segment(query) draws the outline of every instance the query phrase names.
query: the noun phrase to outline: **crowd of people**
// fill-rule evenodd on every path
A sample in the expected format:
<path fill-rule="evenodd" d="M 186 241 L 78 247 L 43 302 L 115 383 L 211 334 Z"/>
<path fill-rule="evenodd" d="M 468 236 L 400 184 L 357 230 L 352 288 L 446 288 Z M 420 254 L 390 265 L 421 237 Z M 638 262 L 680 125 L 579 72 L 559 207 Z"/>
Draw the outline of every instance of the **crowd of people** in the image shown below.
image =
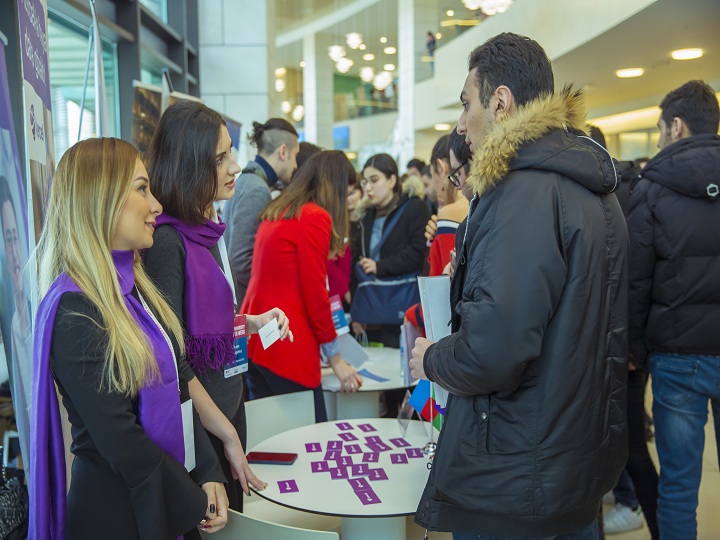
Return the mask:
<path fill-rule="evenodd" d="M 246 460 L 245 401 L 311 389 L 318 423 L 327 419 L 321 384 L 321 360 L 326 360 L 344 392 L 357 392 L 363 379 L 341 354 L 329 299 L 337 294 L 352 317 L 351 332 L 361 340 L 398 348 L 401 324 L 425 325 L 416 294 L 394 299 L 368 293 L 368 283 L 413 283 L 419 275 L 451 275 L 452 334 L 436 343 L 418 337 L 410 360 L 413 376 L 429 379 L 450 393 L 436 455 L 415 519 L 425 530 L 453 532 L 453 539 L 524 538 L 596 539 L 603 537 L 602 500 L 622 476 L 637 495 L 624 505 L 636 517 L 642 514 L 654 539 L 694 539 L 708 400 L 712 401 L 717 434 L 720 415 L 720 281 L 720 149 L 718 100 L 709 85 L 694 80 L 669 93 L 661 104 L 659 153 L 641 168 L 619 167 L 596 136 L 588 137 L 581 91 L 567 86 L 557 92 L 550 61 L 538 42 L 505 32 L 472 50 L 461 96 L 462 112 L 456 128 L 436 142 L 428 164 L 413 158 L 403 176 L 392 155 L 371 155 L 358 173 L 344 153 L 300 142 L 294 126 L 280 118 L 254 123 L 250 139 L 258 154 L 242 169 L 230 153 L 231 140 L 221 115 L 199 102 L 179 100 L 165 110 L 145 156 L 119 139 L 90 139 L 76 143 L 59 162 L 37 255 L 41 303 L 36 318 L 30 462 L 31 538 L 168 539 L 221 530 L 231 509 L 242 511 L 242 493 L 265 488 Z M 275 320 L 282 339 L 267 349 L 251 336 L 247 374 L 226 369 L 234 363 L 233 326 L 237 314 L 245 314 L 249 335 Z M 661 469 L 659 477 L 647 450 L 644 396 L 649 372 L 652 376 L 654 429 Z M 72 429 L 72 442 L 63 439 L 60 409 L 66 410 Z M 386 416 L 397 416 L 398 394 L 383 398 Z M 74 455 L 70 485 L 65 477 L 66 443 Z"/>

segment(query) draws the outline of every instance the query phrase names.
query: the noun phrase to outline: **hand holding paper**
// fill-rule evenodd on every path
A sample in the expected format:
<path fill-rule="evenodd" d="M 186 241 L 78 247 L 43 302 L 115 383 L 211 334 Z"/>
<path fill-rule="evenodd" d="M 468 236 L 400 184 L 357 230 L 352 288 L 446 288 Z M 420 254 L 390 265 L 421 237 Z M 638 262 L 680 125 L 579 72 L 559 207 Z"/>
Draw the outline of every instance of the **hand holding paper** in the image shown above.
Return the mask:
<path fill-rule="evenodd" d="M 292 333 L 289 328 L 289 320 L 282 310 L 278 308 L 274 308 L 260 315 L 246 315 L 249 334 L 259 333 L 261 328 L 267 327 L 270 322 L 275 320 L 279 334 L 278 338 L 284 340 L 287 336 L 293 342 L 294 338 Z"/>
<path fill-rule="evenodd" d="M 434 343 L 422 337 L 418 337 L 415 342 L 415 346 L 412 350 L 412 355 L 410 361 L 411 374 L 413 378 L 427 379 L 426 374 L 425 376 L 423 361 L 425 353 L 428 347 Z"/>
<path fill-rule="evenodd" d="M 356 369 L 350 365 L 339 355 L 335 355 L 329 358 L 330 365 L 338 379 L 340 380 L 340 390 L 344 393 L 353 393 L 359 390 L 359 389 L 362 384 L 362 379 L 357 373 Z"/>

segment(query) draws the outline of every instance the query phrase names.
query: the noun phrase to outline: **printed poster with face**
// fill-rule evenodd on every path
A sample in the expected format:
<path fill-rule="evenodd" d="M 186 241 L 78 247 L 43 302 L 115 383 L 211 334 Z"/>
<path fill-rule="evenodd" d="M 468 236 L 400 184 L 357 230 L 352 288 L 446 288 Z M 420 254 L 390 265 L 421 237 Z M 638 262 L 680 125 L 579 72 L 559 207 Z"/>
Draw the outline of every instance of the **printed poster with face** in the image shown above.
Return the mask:
<path fill-rule="evenodd" d="M 9 89 L 4 47 L 0 42 L 0 222 L 3 240 L 0 244 L 0 313 L 2 340 L 2 348 L 0 352 L 0 383 L 9 380 L 13 397 L 23 456 L 27 456 L 29 427 L 29 418 L 25 404 L 29 404 L 31 387 L 32 343 L 32 315 L 27 277 L 24 272 L 31 249 L 25 182 L 21 174 L 17 141 L 9 95 Z"/>

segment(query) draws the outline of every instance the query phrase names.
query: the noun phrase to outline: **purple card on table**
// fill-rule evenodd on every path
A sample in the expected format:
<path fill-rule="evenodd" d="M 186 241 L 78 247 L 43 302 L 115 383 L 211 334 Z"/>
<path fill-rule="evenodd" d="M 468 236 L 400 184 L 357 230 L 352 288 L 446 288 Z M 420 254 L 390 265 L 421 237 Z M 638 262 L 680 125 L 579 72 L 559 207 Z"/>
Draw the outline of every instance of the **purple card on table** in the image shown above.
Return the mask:
<path fill-rule="evenodd" d="M 376 493 L 371 489 L 369 490 L 365 490 L 355 491 L 356 496 L 358 497 L 363 505 L 377 504 L 381 503 L 381 501 Z"/>
<path fill-rule="evenodd" d="M 306 452 L 310 453 L 315 452 L 320 452 L 322 449 L 322 445 L 318 442 L 314 442 L 316 443 L 307 443 L 305 444 Z"/>
<path fill-rule="evenodd" d="M 408 458 L 406 454 L 392 454 L 390 455 L 391 461 L 391 463 L 395 464 L 399 464 L 408 463 Z"/>
<path fill-rule="evenodd" d="M 362 461 L 368 463 L 377 463 L 379 459 L 379 454 L 375 452 L 370 452 L 368 453 L 364 453 L 363 456 Z"/>
<path fill-rule="evenodd" d="M 368 443 L 373 442 L 377 443 L 381 443 L 382 442 L 381 438 L 377 435 L 373 435 L 375 436 L 366 436 L 365 439 Z"/>
<path fill-rule="evenodd" d="M 389 441 L 395 446 L 399 448 L 404 447 L 408 447 L 411 445 L 407 441 L 402 438 L 394 438 Z"/>
<path fill-rule="evenodd" d="M 339 429 L 344 431 L 353 429 L 352 425 L 346 422 L 341 422 L 343 423 L 336 423 L 336 425 Z"/>
<path fill-rule="evenodd" d="M 351 466 L 351 472 L 353 476 L 358 476 L 367 475 L 369 472 L 369 465 L 366 463 L 362 463 L 360 464 L 356 464 Z"/>
<path fill-rule="evenodd" d="M 378 431 L 371 424 L 362 424 L 358 425 L 358 427 L 361 431 L 365 432 L 369 432 Z"/>
<path fill-rule="evenodd" d="M 327 446 L 327 450 L 341 450 L 343 442 L 341 441 L 328 441 Z"/>
<path fill-rule="evenodd" d="M 313 473 L 320 472 L 327 472 L 330 470 L 330 466 L 328 462 L 324 461 L 320 461 L 316 462 L 311 462 L 311 470 Z"/>
<path fill-rule="evenodd" d="M 423 451 L 417 448 L 406 448 L 405 451 L 408 457 L 411 458 L 420 458 L 424 457 Z"/>
<path fill-rule="evenodd" d="M 354 491 L 371 489 L 370 485 L 367 480 L 368 479 L 362 478 L 347 479 Z"/>
<path fill-rule="evenodd" d="M 382 452 L 391 450 L 393 449 L 389 446 L 383 443 L 373 442 L 366 443 L 366 445 L 372 452 Z"/>
<path fill-rule="evenodd" d="M 345 446 L 345 451 L 349 454 L 357 454 L 362 453 L 362 451 L 361 447 L 357 444 L 351 444 Z"/>
<path fill-rule="evenodd" d="M 280 492 L 281 493 L 299 492 L 299 489 L 297 485 L 295 480 L 286 480 L 284 481 L 278 481 L 278 484 Z"/>
<path fill-rule="evenodd" d="M 359 439 L 356 436 L 351 433 L 342 433 L 338 436 L 342 439 L 347 442 L 350 441 L 355 441 Z"/>
<path fill-rule="evenodd" d="M 341 455 L 341 451 L 339 450 L 328 450 L 325 454 L 324 458 L 323 459 L 327 461 L 328 460 L 332 460 L 339 459 Z"/>
<path fill-rule="evenodd" d="M 351 456 L 340 456 L 334 461 L 336 461 L 338 466 L 343 466 L 345 467 L 353 465 L 353 461 Z"/>
<path fill-rule="evenodd" d="M 382 480 L 388 480 L 388 477 L 384 469 L 380 468 L 370 469 L 369 472 L 368 477 L 371 481 Z"/>
<path fill-rule="evenodd" d="M 335 468 L 330 468 L 330 475 L 332 480 L 339 479 L 348 479 L 349 477 L 348 472 L 346 467 L 339 467 Z"/>

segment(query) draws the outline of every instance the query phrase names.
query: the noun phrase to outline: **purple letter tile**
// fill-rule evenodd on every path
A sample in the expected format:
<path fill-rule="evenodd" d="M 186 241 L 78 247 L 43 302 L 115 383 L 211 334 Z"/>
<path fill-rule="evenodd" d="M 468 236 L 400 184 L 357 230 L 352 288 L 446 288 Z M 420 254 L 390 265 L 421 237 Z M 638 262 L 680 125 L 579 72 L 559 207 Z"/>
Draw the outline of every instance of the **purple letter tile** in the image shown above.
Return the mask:
<path fill-rule="evenodd" d="M 366 463 L 362 463 L 360 464 L 356 464 L 351 466 L 351 472 L 353 476 L 358 476 L 367 475 L 369 472 L 369 465 Z"/>
<path fill-rule="evenodd" d="M 339 456 L 336 460 L 338 466 L 344 466 L 346 467 L 354 464 L 351 456 Z"/>
<path fill-rule="evenodd" d="M 362 453 L 362 451 L 361 447 L 357 444 L 351 444 L 345 446 L 345 451 L 349 454 L 357 454 Z"/>
<path fill-rule="evenodd" d="M 361 431 L 365 432 L 369 432 L 378 431 L 371 424 L 362 424 L 358 425 L 358 427 Z"/>
<path fill-rule="evenodd" d="M 367 479 L 363 478 L 355 478 L 351 479 L 348 479 L 348 481 L 352 487 L 353 491 L 371 489 Z"/>
<path fill-rule="evenodd" d="M 325 461 L 319 461 L 317 462 L 311 462 L 311 470 L 313 473 L 320 472 L 328 472 L 330 469 L 329 463 Z"/>
<path fill-rule="evenodd" d="M 310 453 L 315 452 L 319 452 L 323 449 L 322 448 L 320 443 L 306 443 L 305 446 L 307 452 Z"/>
<path fill-rule="evenodd" d="M 409 447 L 410 445 L 407 441 L 402 438 L 394 438 L 389 441 L 395 446 L 399 448 L 404 447 Z"/>
<path fill-rule="evenodd" d="M 348 433 L 343 433 L 339 434 L 339 437 L 345 441 L 354 441 L 358 440 L 356 436 L 351 433 L 347 432 Z"/>
<path fill-rule="evenodd" d="M 375 492 L 372 489 L 368 490 L 355 491 L 356 496 L 358 497 L 363 505 L 377 504 L 381 503 L 381 501 Z"/>
<path fill-rule="evenodd" d="M 343 423 L 336 423 L 336 425 L 339 429 L 344 431 L 353 429 L 352 425 L 346 422 L 341 422 Z"/>
<path fill-rule="evenodd" d="M 408 457 L 413 458 L 420 458 L 424 457 L 423 451 L 417 448 L 406 448 L 405 451 Z"/>
<path fill-rule="evenodd" d="M 375 452 L 370 452 L 368 453 L 364 453 L 363 456 L 362 461 L 368 463 L 377 463 L 379 459 L 379 454 Z"/>
<path fill-rule="evenodd" d="M 330 471 L 331 475 L 331 479 L 335 480 L 336 479 L 348 479 L 349 477 L 348 472 L 346 467 L 339 467 L 337 468 L 331 468 Z"/>
<path fill-rule="evenodd" d="M 327 450 L 342 450 L 342 441 L 328 441 L 327 446 Z"/>
<path fill-rule="evenodd" d="M 391 454 L 390 456 L 391 460 L 391 463 L 396 464 L 408 463 L 408 458 L 406 454 Z"/>
<path fill-rule="evenodd" d="M 371 481 L 382 480 L 387 480 L 388 478 L 387 474 L 385 473 L 384 469 L 380 468 L 375 468 L 377 469 L 370 469 L 368 477 Z"/>
<path fill-rule="evenodd" d="M 375 436 L 369 436 L 365 437 L 366 441 L 369 442 L 381 443 L 382 442 L 380 437 L 377 435 L 373 435 Z"/>
<path fill-rule="evenodd" d="M 299 489 L 297 485 L 295 480 L 286 480 L 284 481 L 278 481 L 278 484 L 280 492 L 281 493 L 299 492 Z"/>
<path fill-rule="evenodd" d="M 325 453 L 324 460 L 334 460 L 339 458 L 341 454 L 341 450 L 329 450 Z"/>

